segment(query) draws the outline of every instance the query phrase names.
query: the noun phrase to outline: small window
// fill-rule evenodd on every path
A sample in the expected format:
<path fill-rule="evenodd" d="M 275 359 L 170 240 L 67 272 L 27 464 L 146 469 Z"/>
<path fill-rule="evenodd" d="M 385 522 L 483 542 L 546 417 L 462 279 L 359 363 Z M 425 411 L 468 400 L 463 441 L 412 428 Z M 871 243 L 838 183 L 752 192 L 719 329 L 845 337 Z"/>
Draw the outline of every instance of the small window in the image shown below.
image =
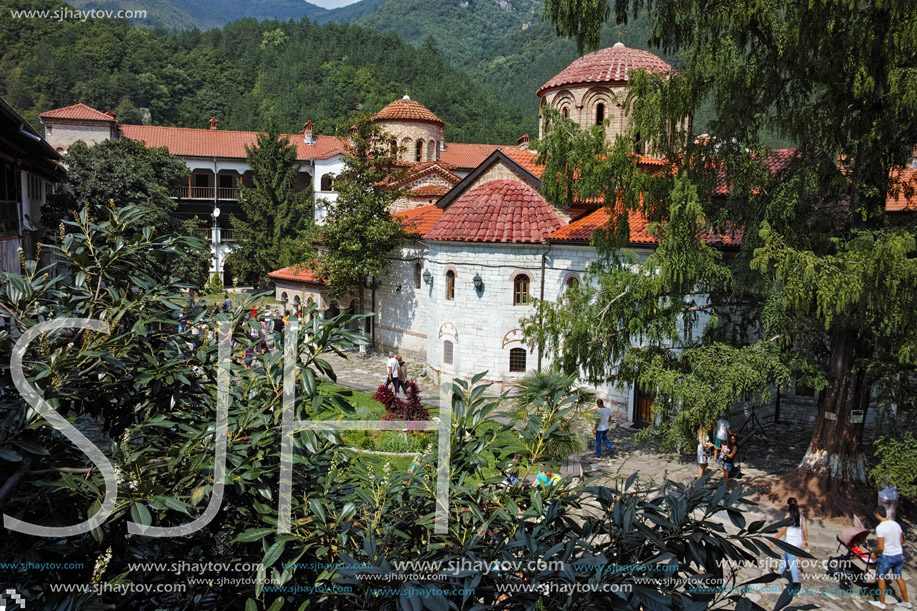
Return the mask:
<path fill-rule="evenodd" d="M 398 146 L 396 140 L 392 140 L 390 144 L 390 155 L 393 157 L 397 157 L 398 150 Z"/>
<path fill-rule="evenodd" d="M 443 343 L 443 360 L 444 364 L 453 364 L 453 342 L 449 340 L 445 340 Z"/>
<path fill-rule="evenodd" d="M 596 106 L 596 125 L 602 125 L 605 119 L 605 103 L 598 103 Z"/>
<path fill-rule="evenodd" d="M 416 262 L 413 267 L 413 284 L 415 289 L 420 289 L 421 287 L 422 267 L 420 263 Z"/>
<path fill-rule="evenodd" d="M 447 300 L 454 300 L 455 292 L 455 272 L 450 270 L 446 275 L 446 292 L 445 296 Z"/>
<path fill-rule="evenodd" d="M 328 192 L 333 191 L 333 176 L 330 174 L 324 174 L 321 179 L 320 184 L 320 190 L 324 192 Z"/>
<path fill-rule="evenodd" d="M 640 155 L 644 154 L 644 146 L 639 131 L 635 135 L 635 140 L 634 153 Z"/>
<path fill-rule="evenodd" d="M 565 106 L 562 110 L 562 114 L 564 118 L 569 118 L 569 109 L 566 107 Z"/>
<path fill-rule="evenodd" d="M 509 360 L 510 372 L 526 372 L 526 358 L 527 354 L 525 348 L 512 348 L 510 351 Z"/>
<path fill-rule="evenodd" d="M 575 276 L 571 276 L 566 279 L 565 285 L 566 289 L 571 289 L 579 287 L 579 279 Z"/>
<path fill-rule="evenodd" d="M 423 140 L 418 140 L 415 145 L 415 162 L 419 162 L 423 161 L 423 147 L 424 143 Z"/>
<path fill-rule="evenodd" d="M 524 305 L 528 304 L 529 298 L 529 288 L 530 280 L 528 276 L 524 274 L 519 274 L 514 281 L 514 292 L 513 305 Z"/>

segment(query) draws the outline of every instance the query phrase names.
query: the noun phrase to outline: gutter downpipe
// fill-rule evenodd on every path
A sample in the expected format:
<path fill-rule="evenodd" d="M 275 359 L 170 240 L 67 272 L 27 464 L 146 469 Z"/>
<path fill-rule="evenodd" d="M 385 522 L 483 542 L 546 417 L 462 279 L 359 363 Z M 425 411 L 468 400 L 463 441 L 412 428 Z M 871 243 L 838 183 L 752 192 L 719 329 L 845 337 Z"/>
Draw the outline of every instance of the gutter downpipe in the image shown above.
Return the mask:
<path fill-rule="evenodd" d="M 552 244 L 548 243 L 548 247 L 541 257 L 541 271 L 540 294 L 539 300 L 544 301 L 545 276 L 546 270 L 546 259 L 548 254 L 551 250 Z M 542 349 L 539 344 L 537 365 L 538 371 L 541 372 L 542 368 Z M 538 321 L 541 325 L 541 320 Z"/>

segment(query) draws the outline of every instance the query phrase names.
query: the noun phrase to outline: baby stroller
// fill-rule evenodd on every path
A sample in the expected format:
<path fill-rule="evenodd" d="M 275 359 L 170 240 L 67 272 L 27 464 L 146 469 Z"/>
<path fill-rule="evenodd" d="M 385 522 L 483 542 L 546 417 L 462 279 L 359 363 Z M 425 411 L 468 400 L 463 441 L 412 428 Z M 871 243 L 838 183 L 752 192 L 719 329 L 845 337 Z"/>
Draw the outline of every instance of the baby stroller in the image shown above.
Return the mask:
<path fill-rule="evenodd" d="M 865 528 L 859 518 L 854 517 L 854 526 L 844 529 L 837 537 L 839 555 L 829 558 L 828 565 L 828 573 L 837 580 L 842 589 L 861 588 L 875 585 L 877 581 L 877 569 L 878 560 L 870 558 L 871 551 L 865 547 L 866 540 L 871 531 Z"/>

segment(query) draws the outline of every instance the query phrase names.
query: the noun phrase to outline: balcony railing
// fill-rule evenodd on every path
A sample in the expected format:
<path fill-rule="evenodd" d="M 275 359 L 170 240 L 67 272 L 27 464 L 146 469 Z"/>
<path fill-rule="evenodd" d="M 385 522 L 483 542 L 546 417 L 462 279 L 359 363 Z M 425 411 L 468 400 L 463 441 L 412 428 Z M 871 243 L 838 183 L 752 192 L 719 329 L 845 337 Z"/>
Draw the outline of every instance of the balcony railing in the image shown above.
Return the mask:
<path fill-rule="evenodd" d="M 213 228 L 205 227 L 200 227 L 192 229 L 192 235 L 208 242 L 212 241 L 213 233 Z M 231 228 L 220 228 L 219 235 L 221 243 L 232 242 L 236 242 L 235 230 Z"/>
<path fill-rule="evenodd" d="M 184 199 L 214 201 L 214 187 L 197 187 L 181 186 L 177 188 L 176 193 L 173 197 Z M 220 187 L 216 189 L 216 195 L 218 200 L 229 201 L 234 201 L 238 200 L 238 188 L 233 187 L 231 188 Z"/>

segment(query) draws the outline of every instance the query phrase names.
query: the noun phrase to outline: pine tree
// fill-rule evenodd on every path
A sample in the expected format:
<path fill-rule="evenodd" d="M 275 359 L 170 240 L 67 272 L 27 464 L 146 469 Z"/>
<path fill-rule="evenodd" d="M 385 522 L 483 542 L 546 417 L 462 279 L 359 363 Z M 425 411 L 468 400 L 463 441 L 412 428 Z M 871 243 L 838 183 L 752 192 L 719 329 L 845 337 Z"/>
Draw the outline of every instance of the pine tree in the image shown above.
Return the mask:
<path fill-rule="evenodd" d="M 310 248 L 309 230 L 311 226 L 310 194 L 308 189 L 297 192 L 294 187 L 299 170 L 295 147 L 273 131 L 259 135 L 256 146 L 246 148 L 248 163 L 253 173 L 254 189 L 240 184 L 239 203 L 245 215 L 244 219 L 233 217 L 231 221 L 236 232 L 237 246 L 228 256 L 227 262 L 233 274 L 242 283 L 260 288 L 269 287 L 268 273 L 280 267 L 299 263 L 305 259 Z"/>

